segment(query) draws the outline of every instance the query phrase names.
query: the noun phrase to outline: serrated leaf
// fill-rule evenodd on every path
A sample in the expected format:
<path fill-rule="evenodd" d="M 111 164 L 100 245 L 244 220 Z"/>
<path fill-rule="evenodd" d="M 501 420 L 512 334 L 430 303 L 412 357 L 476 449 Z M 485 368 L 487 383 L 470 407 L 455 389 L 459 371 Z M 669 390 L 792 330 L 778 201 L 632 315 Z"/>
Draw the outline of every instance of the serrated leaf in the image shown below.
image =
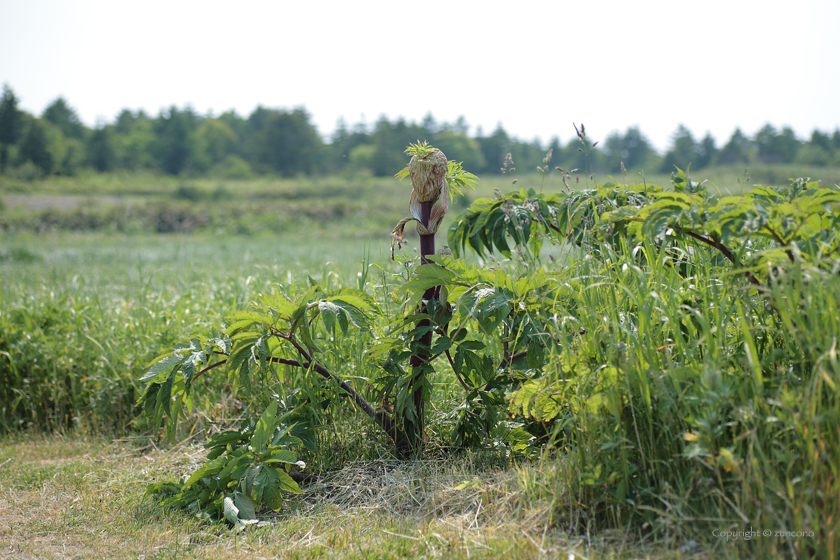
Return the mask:
<path fill-rule="evenodd" d="M 237 517 L 241 520 L 249 520 L 256 519 L 256 509 L 254 503 L 251 498 L 240 492 L 234 492 L 234 503 L 237 509 Z"/>
<path fill-rule="evenodd" d="M 329 301 L 321 300 L 318 304 L 321 316 L 328 331 L 332 332 L 334 328 L 338 314 L 339 314 L 340 310 L 336 304 Z M 346 325 L 344 330 L 346 331 Z"/>
<path fill-rule="evenodd" d="M 184 356 L 177 353 L 173 353 L 161 359 L 153 364 L 145 375 L 139 380 L 143 382 L 154 380 L 160 382 L 165 378 L 166 374 L 171 373 L 172 369 L 178 366 L 184 360 Z M 158 375 L 162 379 L 157 380 Z"/>
<path fill-rule="evenodd" d="M 277 476 L 277 485 L 279 489 L 292 493 L 301 495 L 302 491 L 296 482 L 283 470 L 279 469 L 275 469 Z"/>
<path fill-rule="evenodd" d="M 259 453 L 264 450 L 272 434 L 277 426 L 279 421 L 276 417 L 278 403 L 273 399 L 258 421 L 251 441 L 251 445 L 255 452 Z"/>
<path fill-rule="evenodd" d="M 344 335 L 347 333 L 347 319 L 360 329 L 367 330 L 370 325 L 370 320 L 366 314 L 359 308 L 341 299 L 335 299 L 331 301 L 342 311 L 338 314 L 338 319 Z"/>
<path fill-rule="evenodd" d="M 233 337 L 240 333 L 244 330 L 249 328 L 255 325 L 261 325 L 262 323 L 257 322 L 247 319 L 244 320 L 236 321 L 232 323 L 225 329 L 224 333 L 229 336 Z"/>
<path fill-rule="evenodd" d="M 265 491 L 269 488 L 276 487 L 279 469 L 275 467 L 267 465 L 262 465 L 259 472 L 256 475 L 254 479 L 254 493 L 258 500 L 264 499 Z"/>
<path fill-rule="evenodd" d="M 280 463 L 287 464 L 297 464 L 298 462 L 295 453 L 286 449 L 277 449 L 273 450 L 269 448 L 270 453 L 262 460 L 264 464 Z"/>
<path fill-rule="evenodd" d="M 348 304 L 363 310 L 374 313 L 379 313 L 379 308 L 375 299 L 365 292 L 350 288 L 343 288 L 326 299 L 330 301 L 342 301 Z"/>

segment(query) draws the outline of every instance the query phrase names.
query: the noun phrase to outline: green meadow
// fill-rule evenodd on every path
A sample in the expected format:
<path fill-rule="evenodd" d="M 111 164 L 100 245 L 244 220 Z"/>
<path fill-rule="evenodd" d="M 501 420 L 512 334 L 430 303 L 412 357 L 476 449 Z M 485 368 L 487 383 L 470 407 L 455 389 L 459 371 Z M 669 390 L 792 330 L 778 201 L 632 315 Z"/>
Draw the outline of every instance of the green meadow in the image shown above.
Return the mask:
<path fill-rule="evenodd" d="M 511 283 L 543 277 L 538 316 L 544 341 L 540 363 L 529 362 L 503 390 L 493 422 L 514 424 L 529 436 L 516 445 L 489 427 L 485 438 L 459 433 L 477 406 L 453 365 L 442 359 L 432 378 L 423 455 L 401 460 L 367 416 L 332 384 L 278 369 L 253 375 L 254 388 L 244 393 L 241 379 L 220 369 L 202 376 L 175 426 L 165 430 L 137 404 L 148 385 L 142 379 L 156 358 L 195 338 L 222 336 L 236 312 L 248 311 L 263 294 L 282 294 L 291 301 L 315 284 L 326 293 L 355 289 L 376 303 L 369 330 L 312 325 L 312 341 L 325 349 L 324 364 L 377 407 L 387 408 L 369 348 L 392 334 L 407 294 L 400 288 L 417 275 L 418 238 L 409 226 L 397 260 L 392 260 L 390 231 L 408 212 L 409 180 L 356 177 L 226 180 L 180 178 L 150 174 L 84 174 L 30 181 L 0 177 L 0 544 L 13 557 L 231 558 L 236 557 L 329 558 L 834 558 L 840 548 L 840 360 L 840 260 L 835 249 L 812 260 L 791 256 L 768 266 L 751 262 L 752 254 L 788 246 L 751 238 L 739 245 L 740 267 L 702 244 L 675 257 L 663 244 L 616 242 L 593 237 L 579 246 L 546 235 L 542 252 L 462 251 L 466 267 L 497 271 Z M 306 464 L 299 494 L 289 494 L 279 507 L 258 512 L 259 523 L 233 528 L 223 519 L 201 519 L 188 509 L 166 507 L 144 492 L 150 483 L 182 481 L 204 463 L 208 438 L 256 422 L 268 401 L 305 402 L 315 442 L 296 452 Z M 438 234 L 438 246 L 446 244 L 446 231 L 478 203 L 521 188 L 562 198 L 614 180 L 615 187 L 657 185 L 673 192 L 669 175 L 570 176 L 553 174 L 489 177 L 451 205 Z M 761 169 L 709 168 L 698 177 L 711 195 L 746 195 L 758 185 L 783 187 L 790 177 L 810 174 L 828 189 L 840 183 L 840 169 L 764 165 Z M 508 356 L 507 338 L 495 343 L 480 323 L 469 334 L 497 355 Z M 837 229 L 823 230 L 829 246 Z"/>

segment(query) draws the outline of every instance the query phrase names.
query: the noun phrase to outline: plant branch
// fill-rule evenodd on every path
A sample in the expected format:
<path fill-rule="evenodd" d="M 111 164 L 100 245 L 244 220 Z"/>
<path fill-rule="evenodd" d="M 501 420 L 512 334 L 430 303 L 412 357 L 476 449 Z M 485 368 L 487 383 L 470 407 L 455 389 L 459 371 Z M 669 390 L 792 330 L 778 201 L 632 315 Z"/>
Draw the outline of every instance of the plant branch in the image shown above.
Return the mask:
<path fill-rule="evenodd" d="M 456 375 L 457 379 L 466 392 L 470 392 L 475 389 L 470 388 L 465 382 L 456 368 L 454 362 L 452 358 L 449 350 L 446 350 L 445 353 L 449 361 L 452 368 Z"/>
<path fill-rule="evenodd" d="M 693 238 L 718 250 L 731 262 L 739 268 L 743 266 L 740 261 L 733 252 L 719 241 L 713 238 L 708 238 L 689 230 L 685 229 L 678 225 L 672 225 L 673 229 L 678 232 Z M 746 270 L 744 274 L 748 281 L 760 289 L 763 289 L 763 285 L 750 271 Z"/>
<path fill-rule="evenodd" d="M 528 352 L 526 349 L 517 353 L 510 355 L 505 354 L 505 357 L 500 364 L 499 368 L 507 367 L 509 365 L 513 362 L 526 356 Z"/>
<path fill-rule="evenodd" d="M 313 370 L 326 379 L 330 379 L 336 382 L 375 423 L 382 428 L 393 442 L 394 434 L 394 428 L 389 417 L 383 413 L 377 413 L 373 406 L 368 402 L 343 380 L 315 361 L 313 356 L 292 336 L 272 328 L 272 333 L 281 338 L 290 342 L 306 361 L 300 361 L 281 358 L 266 358 L 270 361 Z"/>
<path fill-rule="evenodd" d="M 540 218 L 532 217 L 532 221 L 543 224 L 547 227 L 557 232 L 560 236 L 564 235 L 560 228 L 556 225 L 547 221 L 540 214 Z M 581 247 L 581 243 L 573 238 L 571 232 L 564 238 L 571 240 L 576 246 Z"/>
<path fill-rule="evenodd" d="M 201 376 L 208 371 L 227 363 L 227 359 L 221 361 L 214 364 L 208 366 L 204 368 L 198 372 L 193 376 L 192 382 L 194 382 Z M 221 353 L 220 354 L 226 355 L 228 354 Z"/>
<path fill-rule="evenodd" d="M 521 358 L 526 356 L 528 352 L 527 350 L 523 350 L 523 351 L 507 356 L 506 354 L 497 369 L 500 369 L 506 367 L 515 361 Z M 488 382 L 484 387 L 484 391 L 487 392 L 491 389 L 491 382 Z"/>
<path fill-rule="evenodd" d="M 769 225 L 764 225 L 765 229 L 770 233 L 776 242 L 780 245 L 784 247 L 788 245 L 781 238 Z M 792 251 L 788 248 L 784 248 L 785 252 L 792 264 L 795 260 Z"/>

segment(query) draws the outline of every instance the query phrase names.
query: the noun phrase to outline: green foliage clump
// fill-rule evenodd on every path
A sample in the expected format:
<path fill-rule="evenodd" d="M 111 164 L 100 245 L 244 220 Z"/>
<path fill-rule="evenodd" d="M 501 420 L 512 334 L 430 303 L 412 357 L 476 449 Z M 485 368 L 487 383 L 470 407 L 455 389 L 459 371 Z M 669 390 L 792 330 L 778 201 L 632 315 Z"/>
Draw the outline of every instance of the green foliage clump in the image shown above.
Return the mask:
<path fill-rule="evenodd" d="M 264 507 L 277 512 L 282 506 L 284 492 L 300 495 L 301 489 L 289 473 L 295 467 L 304 468 L 305 464 L 297 459 L 295 453 L 287 448 L 303 444 L 300 439 L 290 434 L 293 427 L 282 426 L 283 418 L 277 416 L 277 401 L 269 405 L 254 426 L 215 434 L 205 446 L 208 450 L 207 461 L 187 478 L 178 483 L 164 481 L 149 485 L 146 493 L 162 498 L 162 505 L 175 508 L 186 508 L 201 519 L 226 520 L 237 528 L 258 523 L 257 514 Z"/>
<path fill-rule="evenodd" d="M 196 376 L 225 371 L 255 411 L 267 406 L 267 387 L 295 422 L 315 428 L 318 414 L 350 408 L 363 411 L 395 452 L 413 424 L 426 425 L 442 447 L 495 449 L 506 457 L 563 454 L 563 467 L 551 471 L 568 490 L 569 499 L 557 496 L 558 511 L 575 510 L 589 527 L 621 527 L 630 522 L 642 531 L 678 531 L 695 539 L 720 525 L 786 526 L 815 535 L 816 541 L 798 545 L 805 555 L 828 550 L 832 526 L 820 520 L 838 504 L 835 496 L 819 490 L 832 482 L 839 459 L 840 371 L 833 349 L 840 334 L 838 263 L 840 196 L 804 179 L 782 189 L 761 187 L 742 197 L 717 197 L 678 170 L 672 191 L 649 185 L 622 186 L 612 183 L 568 195 L 540 195 L 530 190 L 477 201 L 450 231 L 450 243 L 457 254 L 469 249 L 486 258 L 480 267 L 450 256 L 427 257 L 430 262 L 418 266 L 404 258 L 401 272 L 383 277 L 381 298 L 371 297 L 363 280 L 356 288 L 322 289 L 317 283 L 255 296 L 250 308 L 229 317 L 226 333 L 199 340 L 160 359 L 148 374 L 146 395 L 141 401 L 155 420 L 174 421 L 184 406 L 176 406 Z M 562 266 L 543 264 L 546 241 L 565 250 Z M 416 397 L 437 404 L 428 424 L 417 418 Z M 766 541 L 743 545 L 773 552 L 779 545 Z M 428 432 L 409 449 L 422 452 Z M 400 312 L 383 313 L 398 298 Z M 511 259 L 495 261 L 496 251 Z"/>
<path fill-rule="evenodd" d="M 718 526 L 695 521 L 701 517 L 762 526 L 793 527 L 817 539 L 807 543 L 789 543 L 806 556 L 825 554 L 837 522 L 824 523 L 826 513 L 837 507 L 837 498 L 816 490 L 834 478 L 839 453 L 840 395 L 835 391 L 840 374 L 833 350 L 838 337 L 840 193 L 800 178 L 784 188 L 759 187 L 742 197 L 716 197 L 678 170 L 672 192 L 645 185 L 622 187 L 612 184 L 565 196 L 512 193 L 497 201 L 479 200 L 450 231 L 450 242 L 455 250 L 504 251 L 526 263 L 539 263 L 541 243 L 534 236 L 577 247 L 554 305 L 554 325 L 576 325 L 581 333 L 573 339 L 548 329 L 560 341 L 540 375 L 508 394 L 509 412 L 546 427 L 548 441 L 568 451 L 571 493 L 589 505 L 589 514 L 610 527 L 629 517 L 663 531 L 676 526 L 695 537 Z M 745 550 L 779 551 L 776 544 L 744 543 Z"/>

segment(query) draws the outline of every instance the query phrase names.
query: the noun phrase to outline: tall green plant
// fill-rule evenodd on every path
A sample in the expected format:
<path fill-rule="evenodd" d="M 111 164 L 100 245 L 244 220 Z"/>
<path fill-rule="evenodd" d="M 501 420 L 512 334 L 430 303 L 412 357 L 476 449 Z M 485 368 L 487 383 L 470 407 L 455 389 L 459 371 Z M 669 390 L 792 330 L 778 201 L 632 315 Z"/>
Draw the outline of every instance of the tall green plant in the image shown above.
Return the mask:
<path fill-rule="evenodd" d="M 551 441 L 569 451 L 563 484 L 586 508 L 587 526 L 621 527 L 629 517 L 659 533 L 678 532 L 684 540 L 728 529 L 736 531 L 747 526 L 784 527 L 809 539 L 740 542 L 741 555 L 791 553 L 804 557 L 821 557 L 834 549 L 840 503 L 833 488 L 840 451 L 837 438 L 838 416 L 836 352 L 840 216 L 839 192 L 799 178 L 784 188 L 760 187 L 742 197 L 717 197 L 678 170 L 672 193 L 647 185 L 624 187 L 612 184 L 565 196 L 520 191 L 495 200 L 479 200 L 450 231 L 450 242 L 457 251 L 529 251 L 538 256 L 543 238 L 573 246 L 581 258 L 571 261 L 566 287 L 555 301 L 552 326 L 572 321 L 586 334 L 571 340 L 552 328 L 548 333 L 560 341 L 542 374 L 508 393 L 509 413 L 547 426 Z"/>

